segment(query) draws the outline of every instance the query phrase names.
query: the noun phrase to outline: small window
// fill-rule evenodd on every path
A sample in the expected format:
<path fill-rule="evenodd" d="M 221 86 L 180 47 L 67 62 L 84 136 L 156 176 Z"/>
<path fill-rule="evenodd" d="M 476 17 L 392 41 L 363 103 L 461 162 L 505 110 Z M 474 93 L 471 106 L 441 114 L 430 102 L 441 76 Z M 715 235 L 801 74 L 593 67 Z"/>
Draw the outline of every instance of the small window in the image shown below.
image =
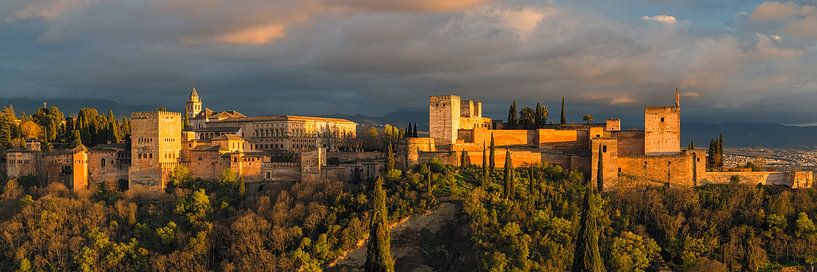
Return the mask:
<path fill-rule="evenodd" d="M 603 147 L 603 153 L 606 153 L 607 151 L 607 147 L 605 144 Z"/>
<path fill-rule="evenodd" d="M 665 118 L 663 117 L 661 117 L 660 122 L 665 122 Z"/>

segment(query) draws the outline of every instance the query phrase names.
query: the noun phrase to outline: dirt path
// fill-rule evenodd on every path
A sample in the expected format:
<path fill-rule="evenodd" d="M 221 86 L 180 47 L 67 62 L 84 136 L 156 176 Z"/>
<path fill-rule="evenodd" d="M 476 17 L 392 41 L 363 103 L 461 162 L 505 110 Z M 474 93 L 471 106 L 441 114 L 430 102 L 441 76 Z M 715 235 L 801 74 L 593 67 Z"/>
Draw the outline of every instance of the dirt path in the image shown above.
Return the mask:
<path fill-rule="evenodd" d="M 393 226 L 391 230 L 392 246 L 392 254 L 396 260 L 395 265 L 397 271 L 452 271 L 448 269 L 440 269 L 439 265 L 453 264 L 452 256 L 457 256 L 460 254 L 452 254 L 448 249 L 452 242 L 459 243 L 465 240 L 470 244 L 469 235 L 456 235 L 462 233 L 463 227 L 461 220 L 461 208 L 458 204 L 450 202 L 441 202 L 435 209 L 426 214 L 413 216 Z M 365 261 L 365 242 L 361 242 L 356 249 L 337 259 L 328 269 L 334 271 L 353 271 L 361 269 Z"/>

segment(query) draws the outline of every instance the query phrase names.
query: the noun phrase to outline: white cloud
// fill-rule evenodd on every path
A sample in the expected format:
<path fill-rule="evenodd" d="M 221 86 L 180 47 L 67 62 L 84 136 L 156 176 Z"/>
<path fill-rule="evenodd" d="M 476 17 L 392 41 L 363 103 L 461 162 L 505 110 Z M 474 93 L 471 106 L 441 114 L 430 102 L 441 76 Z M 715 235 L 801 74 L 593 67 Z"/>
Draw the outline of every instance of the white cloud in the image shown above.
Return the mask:
<path fill-rule="evenodd" d="M 641 20 L 647 22 L 655 22 L 660 23 L 666 25 L 675 25 L 677 21 L 675 17 L 674 16 L 666 15 L 656 15 L 654 16 L 645 16 L 641 17 Z"/>
<path fill-rule="evenodd" d="M 609 103 L 611 105 L 618 105 L 633 104 L 637 101 L 636 100 L 630 97 L 614 97 L 616 98 L 612 98 Z"/>

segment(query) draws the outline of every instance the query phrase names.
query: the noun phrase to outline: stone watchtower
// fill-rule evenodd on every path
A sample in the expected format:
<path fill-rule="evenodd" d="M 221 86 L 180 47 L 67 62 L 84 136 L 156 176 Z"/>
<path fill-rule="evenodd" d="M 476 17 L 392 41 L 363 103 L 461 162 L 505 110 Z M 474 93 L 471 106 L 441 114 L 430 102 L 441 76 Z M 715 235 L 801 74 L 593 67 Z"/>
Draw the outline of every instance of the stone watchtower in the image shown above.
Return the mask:
<path fill-rule="evenodd" d="M 441 96 L 431 96 L 429 103 L 429 133 L 431 138 L 433 138 L 437 145 L 447 145 L 455 143 L 457 139 L 460 123 L 461 109 L 461 97 L 454 95 L 445 95 Z"/>
<path fill-rule="evenodd" d="M 189 127 L 191 124 L 191 120 L 196 116 L 202 111 L 202 103 L 195 87 L 193 85 L 189 99 L 186 103 L 185 109 L 185 113 L 187 122 L 184 126 Z"/>
<path fill-rule="evenodd" d="M 88 185 L 88 178 L 89 174 L 88 165 L 88 150 L 85 146 L 80 144 L 72 150 L 72 170 L 71 182 L 70 186 L 73 191 L 83 190 L 87 189 Z"/>
<path fill-rule="evenodd" d="M 644 149 L 646 155 L 677 154 L 681 152 L 681 144 L 680 140 L 681 126 L 681 119 L 680 96 L 676 88 L 675 99 L 675 104 L 672 106 L 649 106 L 645 108 L 645 113 L 644 124 L 645 128 Z"/>
<path fill-rule="evenodd" d="M 131 128 L 132 134 L 131 139 L 131 166 L 129 170 L 129 189 L 135 190 L 158 191 L 163 190 L 167 182 L 168 174 L 179 162 L 181 153 L 182 118 L 180 113 L 159 111 L 157 112 L 132 112 Z"/>

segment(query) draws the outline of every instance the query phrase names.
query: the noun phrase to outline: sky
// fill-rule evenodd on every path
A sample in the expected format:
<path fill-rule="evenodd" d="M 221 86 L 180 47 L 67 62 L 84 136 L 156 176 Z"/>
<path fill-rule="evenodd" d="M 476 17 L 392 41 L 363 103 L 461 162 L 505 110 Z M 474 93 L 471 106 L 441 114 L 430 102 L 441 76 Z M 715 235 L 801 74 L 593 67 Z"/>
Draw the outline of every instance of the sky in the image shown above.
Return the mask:
<path fill-rule="evenodd" d="M 419 0 L 1 0 L 0 5 L 0 95 L 4 98 L 86 98 L 107 99 L 130 105 L 161 105 L 180 110 L 194 83 L 208 108 L 239 110 L 247 114 L 356 114 L 381 115 L 400 109 L 426 109 L 429 95 L 452 94 L 484 101 L 487 113 L 504 120 L 509 103 L 515 99 L 522 107 L 544 102 L 556 116 L 562 95 L 566 97 L 571 119 L 579 120 L 584 113 L 591 113 L 598 118 L 613 116 L 637 118 L 645 105 L 672 104 L 675 87 L 681 90 L 684 122 L 768 122 L 794 124 L 817 123 L 817 1 L 681 0 L 583 0 L 559 1 Z"/>

